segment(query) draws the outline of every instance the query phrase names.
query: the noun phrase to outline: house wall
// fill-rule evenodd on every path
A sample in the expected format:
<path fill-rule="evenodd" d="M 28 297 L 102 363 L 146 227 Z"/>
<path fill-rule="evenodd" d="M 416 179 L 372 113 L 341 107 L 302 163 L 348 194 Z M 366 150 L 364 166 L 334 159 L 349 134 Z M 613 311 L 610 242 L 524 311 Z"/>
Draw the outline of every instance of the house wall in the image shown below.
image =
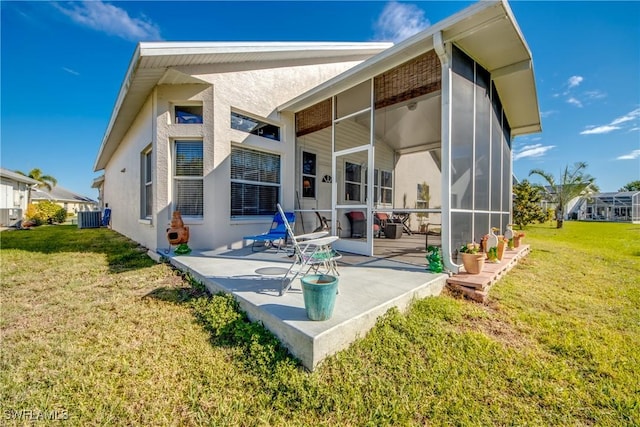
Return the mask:
<path fill-rule="evenodd" d="M 207 70 L 202 67 L 194 67 L 193 73 L 199 78 L 210 82 L 213 86 L 213 141 L 213 150 L 205 151 L 205 223 L 191 225 L 191 245 L 197 248 L 241 247 L 244 243 L 242 237 L 264 232 L 270 227 L 272 216 L 237 219 L 230 219 L 230 158 L 232 143 L 281 155 L 281 205 L 288 210 L 295 208 L 295 133 L 293 117 L 281 116 L 276 110 L 277 106 L 316 86 L 360 62 L 347 62 L 335 64 L 318 64 L 286 67 L 281 63 L 272 65 L 278 67 L 216 74 L 211 74 L 215 69 Z M 230 128 L 231 109 L 264 118 L 281 127 L 281 141 L 275 141 Z"/>
<path fill-rule="evenodd" d="M 105 169 L 104 190 L 104 203 L 109 205 L 112 210 L 111 220 L 112 228 L 151 249 L 156 247 L 156 230 L 157 218 L 153 217 L 150 221 L 140 219 L 140 153 L 155 140 L 154 133 L 153 107 L 155 94 L 152 94 L 145 103 L 119 146 L 114 153 Z M 154 185 L 157 180 L 154 175 Z"/>
<path fill-rule="evenodd" d="M 26 211 L 28 194 L 28 188 L 26 184 L 2 177 L 0 180 L 0 209 L 7 209 L 20 208 L 24 212 Z"/>
<path fill-rule="evenodd" d="M 277 63 L 258 70 L 237 70 L 214 66 L 177 67 L 178 71 L 192 75 L 208 84 L 158 85 L 141 110 L 105 169 L 104 200 L 112 209 L 112 228 L 150 248 L 165 250 L 170 248 L 165 234 L 173 211 L 173 145 L 175 140 L 199 139 L 203 141 L 203 165 L 204 205 L 202 218 L 182 218 L 190 228 L 189 247 L 196 249 L 213 249 L 243 246 L 243 236 L 264 232 L 270 226 L 272 218 L 261 217 L 234 219 L 230 218 L 230 155 L 233 143 L 281 155 L 281 203 L 286 210 L 294 208 L 295 141 L 293 116 L 277 114 L 276 107 L 361 62 L 300 65 Z M 274 141 L 230 128 L 230 114 L 232 109 L 266 119 L 281 127 L 281 141 Z M 151 144 L 153 151 L 153 172 L 154 214 L 151 220 L 141 219 L 141 153 Z M 201 102 L 203 106 L 203 124 L 172 124 L 172 110 L 174 104 Z"/>
<path fill-rule="evenodd" d="M 416 203 L 418 199 L 418 193 L 417 188 L 418 184 L 426 183 L 429 187 L 429 201 L 428 206 L 433 209 L 442 207 L 442 175 L 438 165 L 431 155 L 429 151 L 420 151 L 399 156 L 396 164 L 395 183 L 395 187 L 404 191 L 395 191 L 395 204 L 399 207 L 403 207 L 405 193 L 406 195 L 406 207 L 410 209 L 416 208 Z M 441 214 L 430 213 L 421 218 L 418 214 L 412 214 L 410 223 L 413 230 L 419 230 L 419 225 L 429 223 L 441 224 Z"/>
<path fill-rule="evenodd" d="M 213 87 L 205 84 L 187 84 L 183 85 L 159 85 L 156 90 L 156 100 L 154 119 L 156 139 L 154 143 L 155 167 L 152 173 L 154 196 L 154 222 L 159 225 L 155 230 L 155 248 L 170 248 L 165 231 L 169 226 L 174 208 L 172 204 L 174 188 L 173 183 L 174 141 L 179 140 L 199 140 L 203 141 L 204 214 L 203 218 L 193 218 L 183 217 L 184 224 L 190 227 L 190 246 L 196 248 L 209 248 L 205 230 L 212 227 L 211 216 L 215 214 L 212 207 L 217 201 L 217 190 L 213 179 L 214 161 L 214 106 Z M 203 124 L 175 124 L 172 111 L 176 105 L 194 103 L 202 103 L 203 111 Z"/>

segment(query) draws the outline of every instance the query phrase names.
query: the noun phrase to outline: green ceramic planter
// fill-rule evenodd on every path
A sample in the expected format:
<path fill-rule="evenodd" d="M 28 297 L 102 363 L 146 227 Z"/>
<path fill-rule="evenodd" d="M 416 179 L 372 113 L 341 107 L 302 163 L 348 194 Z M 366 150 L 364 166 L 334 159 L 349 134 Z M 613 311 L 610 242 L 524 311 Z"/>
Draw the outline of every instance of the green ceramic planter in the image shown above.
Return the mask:
<path fill-rule="evenodd" d="M 321 321 L 330 319 L 332 315 L 336 298 L 338 282 L 338 278 L 334 276 L 318 274 L 320 275 L 308 275 L 301 278 L 303 295 L 307 316 L 312 320 Z"/>

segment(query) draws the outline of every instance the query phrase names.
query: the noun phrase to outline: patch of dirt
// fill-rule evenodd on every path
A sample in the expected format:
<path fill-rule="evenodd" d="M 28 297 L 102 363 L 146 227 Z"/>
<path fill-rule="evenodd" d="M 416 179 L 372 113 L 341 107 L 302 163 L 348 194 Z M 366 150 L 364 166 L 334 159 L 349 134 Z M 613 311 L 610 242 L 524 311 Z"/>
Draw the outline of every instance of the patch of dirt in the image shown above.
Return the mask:
<path fill-rule="evenodd" d="M 470 330 L 479 331 L 489 336 L 493 339 L 509 347 L 517 349 L 522 349 L 530 346 L 531 344 L 530 340 L 525 336 L 524 336 L 511 325 L 510 324 L 499 319 L 490 318 L 471 319 L 462 327 Z"/>

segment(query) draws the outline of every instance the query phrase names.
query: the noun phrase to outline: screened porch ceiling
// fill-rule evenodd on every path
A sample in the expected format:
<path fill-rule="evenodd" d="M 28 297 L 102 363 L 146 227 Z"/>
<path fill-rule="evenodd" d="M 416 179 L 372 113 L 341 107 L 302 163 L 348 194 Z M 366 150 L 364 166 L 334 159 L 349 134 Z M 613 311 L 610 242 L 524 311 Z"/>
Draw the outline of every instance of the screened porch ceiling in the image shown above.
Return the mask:
<path fill-rule="evenodd" d="M 399 154 L 418 151 L 423 151 L 440 148 L 441 144 L 441 99 L 440 92 L 385 107 L 376 111 L 375 122 L 375 136 L 386 143 Z"/>

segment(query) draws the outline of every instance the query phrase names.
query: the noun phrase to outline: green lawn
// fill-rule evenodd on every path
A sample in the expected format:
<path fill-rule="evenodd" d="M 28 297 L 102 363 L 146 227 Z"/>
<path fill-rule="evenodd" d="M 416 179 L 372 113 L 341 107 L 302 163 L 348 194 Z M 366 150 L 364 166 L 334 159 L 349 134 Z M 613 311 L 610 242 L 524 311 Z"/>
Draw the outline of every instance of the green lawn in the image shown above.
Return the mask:
<path fill-rule="evenodd" d="M 152 263 L 137 246 L 109 229 L 78 229 L 74 226 L 45 226 L 29 231 L 7 231 L 0 233 L 1 297 L 0 423 L 23 425 L 26 418 L 57 416 L 70 425 L 332 425 L 436 425 L 640 425 L 640 225 L 567 222 L 561 231 L 544 224 L 525 229 L 532 253 L 492 288 L 487 306 L 444 295 L 417 301 L 406 314 L 392 310 L 380 318 L 375 328 L 349 348 L 326 360 L 314 373 L 305 372 L 260 325 L 248 323 L 229 297 L 203 295 L 202 288 L 165 265 Z"/>

